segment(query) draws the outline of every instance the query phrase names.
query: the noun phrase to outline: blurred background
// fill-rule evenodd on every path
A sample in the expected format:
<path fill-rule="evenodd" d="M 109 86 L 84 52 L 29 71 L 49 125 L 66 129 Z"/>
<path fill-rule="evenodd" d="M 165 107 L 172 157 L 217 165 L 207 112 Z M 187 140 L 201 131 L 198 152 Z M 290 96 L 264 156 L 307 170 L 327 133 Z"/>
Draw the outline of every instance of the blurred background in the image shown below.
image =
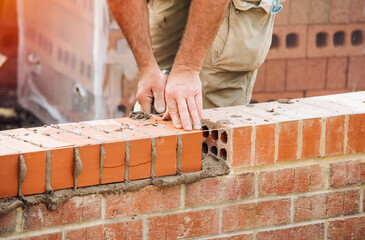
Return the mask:
<path fill-rule="evenodd" d="M 0 53 L 9 58 L 0 70 L 0 129 L 32 126 L 47 123 L 78 121 L 125 116 L 130 112 L 135 101 L 135 94 L 138 82 L 138 71 L 132 54 L 119 28 L 110 14 L 105 0 L 0 0 Z M 277 15 L 274 29 L 272 45 L 267 59 L 260 69 L 251 102 L 261 102 L 277 100 L 283 98 L 297 98 L 365 90 L 365 0 L 286 0 L 283 11 Z"/>

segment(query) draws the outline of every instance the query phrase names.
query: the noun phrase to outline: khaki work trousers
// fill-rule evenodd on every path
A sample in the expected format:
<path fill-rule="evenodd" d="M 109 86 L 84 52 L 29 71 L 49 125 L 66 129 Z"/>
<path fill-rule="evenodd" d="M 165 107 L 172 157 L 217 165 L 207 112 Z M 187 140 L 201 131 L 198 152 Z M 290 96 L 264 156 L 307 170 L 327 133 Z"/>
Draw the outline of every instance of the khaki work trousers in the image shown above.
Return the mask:
<path fill-rule="evenodd" d="M 203 103 L 204 108 L 212 108 L 247 104 L 251 101 L 252 92 L 257 74 L 257 70 L 264 61 L 271 44 L 272 33 L 274 21 L 274 15 L 269 14 L 271 0 L 232 0 L 227 10 L 226 14 L 217 34 L 204 62 L 200 75 L 202 83 Z M 171 70 L 186 24 L 191 0 L 149 0 L 150 28 L 153 52 L 161 69 Z"/>

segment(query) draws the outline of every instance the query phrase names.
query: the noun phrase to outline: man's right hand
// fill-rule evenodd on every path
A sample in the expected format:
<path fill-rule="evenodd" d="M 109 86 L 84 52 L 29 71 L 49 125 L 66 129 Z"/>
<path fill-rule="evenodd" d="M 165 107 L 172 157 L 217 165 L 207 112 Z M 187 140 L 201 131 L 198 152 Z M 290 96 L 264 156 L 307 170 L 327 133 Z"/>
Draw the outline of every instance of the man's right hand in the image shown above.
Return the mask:
<path fill-rule="evenodd" d="M 139 103 L 144 111 L 149 113 L 151 112 L 152 104 L 158 113 L 164 113 L 166 108 L 165 97 L 165 88 L 168 75 L 164 74 L 158 68 L 156 69 L 144 71 L 141 71 L 141 75 L 137 93 L 136 98 Z"/>

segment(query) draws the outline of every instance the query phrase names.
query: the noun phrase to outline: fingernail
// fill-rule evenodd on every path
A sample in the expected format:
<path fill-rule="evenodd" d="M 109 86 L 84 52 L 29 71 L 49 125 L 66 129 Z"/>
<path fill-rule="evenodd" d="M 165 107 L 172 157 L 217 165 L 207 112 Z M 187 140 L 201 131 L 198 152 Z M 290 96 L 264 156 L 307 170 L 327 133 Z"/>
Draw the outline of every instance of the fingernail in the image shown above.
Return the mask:
<path fill-rule="evenodd" d="M 162 103 L 157 103 L 156 106 L 157 104 L 157 109 L 156 110 L 160 113 L 164 112 L 165 109 Z"/>
<path fill-rule="evenodd" d="M 200 130 L 201 129 L 201 125 L 202 124 L 199 123 L 195 124 L 194 129 L 196 130 Z"/>
<path fill-rule="evenodd" d="M 190 130 L 188 131 L 192 130 L 192 129 L 191 125 L 187 125 L 186 127 L 185 125 L 185 130 Z"/>
<path fill-rule="evenodd" d="M 173 125 L 176 127 L 174 128 L 181 128 L 182 127 L 181 124 L 177 123 Z"/>

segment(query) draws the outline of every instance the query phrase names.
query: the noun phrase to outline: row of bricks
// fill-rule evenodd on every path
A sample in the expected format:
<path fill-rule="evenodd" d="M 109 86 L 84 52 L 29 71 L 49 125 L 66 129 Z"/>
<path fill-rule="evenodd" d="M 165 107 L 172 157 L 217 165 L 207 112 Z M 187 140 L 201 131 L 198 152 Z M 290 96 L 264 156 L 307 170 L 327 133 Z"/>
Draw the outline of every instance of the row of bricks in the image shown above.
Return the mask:
<path fill-rule="evenodd" d="M 0 188 L 0 197 L 4 197 L 42 193 L 48 191 L 76 187 L 81 187 L 132 180 L 171 175 L 181 173 L 201 171 L 201 149 L 202 133 L 198 131 L 190 132 L 174 129 L 171 122 L 166 122 L 156 117 L 145 122 L 133 120 L 129 118 L 117 119 L 106 121 L 93 121 L 81 123 L 63 124 L 54 126 L 29 129 L 17 129 L 0 132 L 0 181 L 8 183 Z"/>
<path fill-rule="evenodd" d="M 94 226 L 80 226 L 80 228 L 54 232 L 30 237 L 14 238 L 18 239 L 36 240 L 40 239 L 53 240 L 62 240 L 60 239 L 72 240 L 76 239 L 80 240 L 95 239 L 93 240 L 118 239 L 143 239 L 143 229 L 148 228 L 147 239 L 161 239 L 162 234 L 166 240 L 198 236 L 211 235 L 200 239 L 213 240 L 251 240 L 255 239 L 260 240 L 283 239 L 299 240 L 302 239 L 329 239 L 333 240 L 338 239 L 362 239 L 365 228 L 365 217 L 359 216 L 338 220 L 329 220 L 326 228 L 324 223 L 310 224 L 284 228 L 260 231 L 256 232 L 255 237 L 253 233 L 233 233 L 228 235 L 223 235 L 219 234 L 218 224 L 215 223 L 204 228 L 201 227 L 208 223 L 203 221 L 214 221 L 218 217 L 209 213 L 209 218 L 206 217 L 202 218 L 202 215 L 208 212 L 203 210 L 200 214 L 194 213 L 168 217 L 161 219 L 151 219 L 145 223 L 141 220 L 135 220 L 96 225 Z M 180 224 L 191 224 L 183 229 Z M 156 220 L 162 220 L 161 224 Z M 190 218 L 189 221 L 183 218 Z M 198 219 L 193 219 L 197 217 L 201 217 Z"/>
<path fill-rule="evenodd" d="M 227 231 L 260 227 L 271 226 L 278 224 L 275 220 L 258 220 L 250 223 L 250 226 L 240 227 L 233 227 L 240 223 L 239 219 L 247 217 L 245 213 L 250 209 L 253 219 L 258 216 L 267 219 L 271 213 L 284 206 L 286 207 L 276 214 L 286 219 L 285 223 L 307 221 L 362 212 L 360 201 L 364 201 L 359 190 L 358 186 L 365 183 L 365 162 L 357 160 L 337 163 L 333 163 L 326 167 L 315 165 L 257 172 L 258 192 L 255 192 L 255 176 L 254 172 L 200 180 L 194 184 L 189 184 L 183 189 L 179 186 L 167 188 L 148 187 L 136 192 L 106 195 L 105 210 L 102 210 L 102 198 L 94 195 L 82 197 L 76 197 L 65 203 L 55 211 L 47 210 L 45 205 L 26 207 L 21 218 L 25 219 L 22 230 L 35 230 L 44 227 L 53 227 L 59 225 L 85 221 L 101 218 L 101 212 L 105 212 L 106 219 L 120 218 L 179 209 L 181 206 L 194 207 L 231 202 L 223 211 L 227 223 L 226 227 Z M 8 229 L 2 233 L 12 233 L 15 219 L 13 212 L 0 218 L 4 224 L 0 228 Z M 236 200 L 260 197 L 274 196 L 277 195 L 285 195 L 289 198 L 282 200 L 273 200 L 257 199 L 251 203 L 236 204 Z M 252 212 L 261 208 L 270 208 L 263 212 Z M 327 186 L 326 180 L 332 189 L 323 194 Z M 292 207 L 289 194 L 294 194 Z M 293 219 L 289 220 L 291 209 L 293 209 Z M 329 179 L 326 179 L 326 171 L 330 172 Z M 182 191 L 185 198 L 181 199 Z M 230 223 L 231 219 L 238 220 Z M 305 193 L 301 195 L 296 193 Z"/>
<path fill-rule="evenodd" d="M 270 93 L 275 92 L 306 91 L 333 90 L 347 90 L 356 91 L 365 89 L 365 82 L 362 77 L 365 76 L 365 57 L 336 57 L 324 58 L 305 58 L 286 60 L 267 60 L 259 69 L 254 89 L 254 93 Z"/>
<path fill-rule="evenodd" d="M 276 25 L 293 25 L 316 24 L 326 24 L 330 23 L 332 24 L 341 23 L 345 24 L 350 23 L 361 23 L 365 22 L 365 17 L 364 12 L 365 4 L 363 0 L 341 1 L 343 0 L 320 0 L 322 1 L 314 0 L 288 0 L 283 3 L 283 11 L 278 14 L 276 18 Z"/>
<path fill-rule="evenodd" d="M 203 114 L 204 119 L 209 119 L 205 123 L 209 129 L 217 129 L 215 134 L 210 134 L 204 138 L 206 149 L 214 154 L 219 154 L 223 151 L 227 154 L 226 158 L 232 167 L 240 167 L 269 164 L 286 161 L 332 155 L 365 152 L 365 92 L 358 92 L 331 96 L 315 97 L 291 101 L 292 104 L 285 104 L 277 102 L 261 103 L 253 105 L 240 106 L 205 110 Z"/>
<path fill-rule="evenodd" d="M 326 25 L 292 26 L 278 26 L 274 27 L 273 34 L 272 45 L 267 57 L 267 59 L 290 59 L 293 58 L 316 57 L 347 56 L 359 56 L 363 55 L 363 49 L 365 45 L 364 37 L 365 33 L 365 24 L 355 24 L 351 25 Z"/>

